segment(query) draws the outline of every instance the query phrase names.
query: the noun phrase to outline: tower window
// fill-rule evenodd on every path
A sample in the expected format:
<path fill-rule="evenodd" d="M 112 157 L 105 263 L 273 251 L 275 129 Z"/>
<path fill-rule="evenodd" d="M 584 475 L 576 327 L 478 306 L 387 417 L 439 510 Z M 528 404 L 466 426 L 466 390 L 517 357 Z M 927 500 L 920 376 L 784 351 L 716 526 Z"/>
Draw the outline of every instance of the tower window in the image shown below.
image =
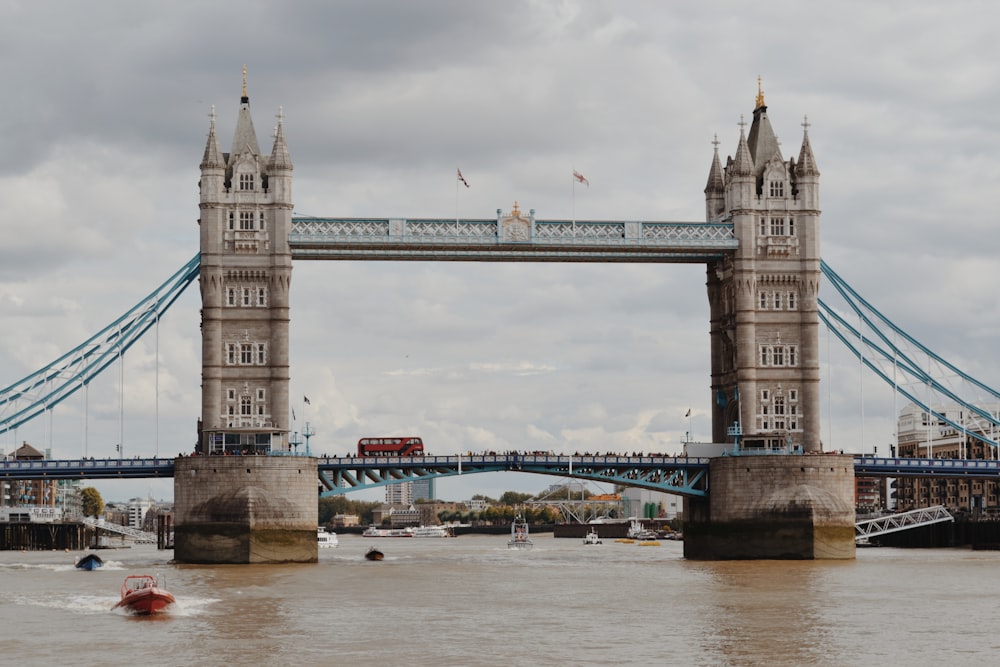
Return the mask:
<path fill-rule="evenodd" d="M 796 305 L 796 292 L 789 292 L 787 295 L 787 310 L 795 310 L 797 306 Z"/>
<path fill-rule="evenodd" d="M 252 306 L 252 292 L 250 288 L 246 287 L 242 289 L 242 306 L 247 307 Z"/>
<path fill-rule="evenodd" d="M 241 416 L 252 416 L 252 407 L 251 400 L 249 396 L 241 396 L 240 401 L 240 412 Z"/>
<path fill-rule="evenodd" d="M 250 211 L 240 211 L 240 231 L 251 231 L 255 229 L 254 222 L 254 212 Z"/>
<path fill-rule="evenodd" d="M 772 197 L 784 197 L 784 182 L 780 181 L 771 181 L 769 185 L 769 195 Z"/>
<path fill-rule="evenodd" d="M 249 173 L 245 173 L 240 175 L 239 180 L 239 191 L 254 191 L 254 175 Z"/>
<path fill-rule="evenodd" d="M 240 346 L 240 363 L 245 365 L 249 365 L 253 364 L 253 345 L 245 343 Z"/>
<path fill-rule="evenodd" d="M 767 293 L 762 291 L 759 295 L 759 306 L 761 310 L 766 310 L 768 307 L 768 297 Z"/>
<path fill-rule="evenodd" d="M 257 290 L 257 306 L 262 307 L 267 307 L 267 289 L 264 287 L 259 287 Z"/>
<path fill-rule="evenodd" d="M 259 365 L 266 365 L 266 348 L 264 344 L 256 344 L 256 363 Z"/>
<path fill-rule="evenodd" d="M 237 302 L 237 291 L 235 287 L 228 287 L 227 289 L 226 306 L 235 306 Z"/>
<path fill-rule="evenodd" d="M 785 219 L 780 217 L 770 218 L 770 234 L 773 236 L 785 236 Z"/>
<path fill-rule="evenodd" d="M 228 229 L 232 231 L 235 226 L 235 217 L 233 211 L 228 211 Z"/>

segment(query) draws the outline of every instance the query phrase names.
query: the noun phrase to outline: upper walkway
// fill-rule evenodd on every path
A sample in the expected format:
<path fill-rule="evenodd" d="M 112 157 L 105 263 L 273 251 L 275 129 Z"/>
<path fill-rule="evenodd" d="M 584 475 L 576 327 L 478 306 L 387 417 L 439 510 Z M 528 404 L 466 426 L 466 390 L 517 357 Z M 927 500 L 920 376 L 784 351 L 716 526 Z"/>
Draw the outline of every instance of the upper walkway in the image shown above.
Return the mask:
<path fill-rule="evenodd" d="M 734 252 L 739 244 L 731 222 L 657 222 L 643 221 L 535 220 L 532 211 L 526 215 L 514 210 L 523 217 L 504 217 L 499 210 L 497 219 L 318 218 L 293 217 L 289 241 L 293 259 L 488 261 L 638 262 L 702 263 Z"/>

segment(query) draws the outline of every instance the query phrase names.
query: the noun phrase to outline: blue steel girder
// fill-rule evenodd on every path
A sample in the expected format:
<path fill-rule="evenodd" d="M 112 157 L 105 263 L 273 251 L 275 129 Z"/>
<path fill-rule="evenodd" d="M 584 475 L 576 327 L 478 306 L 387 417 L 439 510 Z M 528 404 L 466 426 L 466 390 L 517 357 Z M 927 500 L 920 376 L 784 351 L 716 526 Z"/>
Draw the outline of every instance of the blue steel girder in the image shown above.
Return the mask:
<path fill-rule="evenodd" d="M 734 253 L 739 244 L 731 222 L 682 222 L 562 220 L 535 220 L 533 215 L 522 219 L 514 234 L 499 214 L 497 219 L 293 218 L 289 240 L 293 259 L 484 261 L 702 263 Z"/>
<path fill-rule="evenodd" d="M 577 456 L 534 454 L 501 455 L 321 458 L 318 462 L 320 497 L 326 497 L 406 481 L 490 472 L 512 471 L 581 479 L 643 488 L 685 496 L 704 497 L 708 495 L 708 471 L 709 459 L 659 456 Z"/>

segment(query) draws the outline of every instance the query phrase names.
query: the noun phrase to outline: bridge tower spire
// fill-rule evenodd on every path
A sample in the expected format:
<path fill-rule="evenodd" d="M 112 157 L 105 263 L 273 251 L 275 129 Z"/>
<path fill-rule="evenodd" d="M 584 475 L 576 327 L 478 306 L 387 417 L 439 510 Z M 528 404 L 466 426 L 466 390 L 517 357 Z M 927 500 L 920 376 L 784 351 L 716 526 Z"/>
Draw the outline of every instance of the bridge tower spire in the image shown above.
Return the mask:
<path fill-rule="evenodd" d="M 707 278 L 711 325 L 713 441 L 730 443 L 736 425 L 742 433 L 741 446 L 773 448 L 794 445 L 809 451 L 820 451 L 819 355 L 818 350 L 818 295 L 820 275 L 818 172 L 806 129 L 797 165 L 794 158 L 785 161 L 768 116 L 768 110 L 759 81 L 750 131 L 747 135 L 741 118 L 738 148 L 720 175 L 718 154 L 713 160 L 705 196 L 709 221 L 730 218 L 740 247 L 734 255 L 708 263 Z"/>
<path fill-rule="evenodd" d="M 201 165 L 200 194 L 200 224 L 202 320 L 202 410 L 199 426 L 198 450 L 204 453 L 262 453 L 266 451 L 287 451 L 289 428 L 289 290 L 291 275 L 291 255 L 288 243 L 292 212 L 291 187 L 292 165 L 284 136 L 283 117 L 280 113 L 270 156 L 261 153 L 251 115 L 244 67 L 242 93 L 231 151 L 220 153 L 213 108 L 208 140 Z"/>

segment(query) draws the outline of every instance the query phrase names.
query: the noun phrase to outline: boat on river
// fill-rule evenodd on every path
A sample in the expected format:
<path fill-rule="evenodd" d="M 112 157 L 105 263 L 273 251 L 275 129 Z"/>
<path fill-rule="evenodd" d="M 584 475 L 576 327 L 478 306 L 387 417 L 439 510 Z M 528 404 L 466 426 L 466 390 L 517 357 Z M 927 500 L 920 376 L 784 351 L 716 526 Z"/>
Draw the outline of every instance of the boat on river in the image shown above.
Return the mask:
<path fill-rule="evenodd" d="M 442 525 L 435 525 L 425 526 L 421 526 L 413 527 L 408 529 L 412 537 L 419 538 L 432 538 L 453 537 L 453 535 L 447 527 Z"/>
<path fill-rule="evenodd" d="M 598 545 L 602 544 L 602 540 L 597 532 L 595 528 L 591 528 L 583 540 L 583 545 Z"/>
<path fill-rule="evenodd" d="M 508 544 L 508 549 L 531 549 L 534 543 L 530 540 L 528 524 L 519 513 L 512 522 L 511 527 L 511 535 Z"/>
<path fill-rule="evenodd" d="M 330 532 L 320 527 L 317 532 L 317 542 L 319 548 L 333 548 L 338 546 L 339 542 L 337 534 L 334 532 Z"/>
<path fill-rule="evenodd" d="M 159 586 L 157 579 L 151 575 L 130 575 L 125 578 L 121 588 L 121 599 L 112 609 L 125 609 L 137 615 L 148 615 L 160 613 L 176 601 L 174 596 Z"/>
<path fill-rule="evenodd" d="M 365 554 L 365 559 L 372 561 L 382 561 L 384 558 L 384 553 L 375 547 L 373 545 Z"/>
<path fill-rule="evenodd" d="M 413 537 L 412 533 L 409 529 L 403 528 L 397 528 L 393 529 L 387 528 L 379 528 L 373 525 L 371 525 L 365 529 L 365 530 L 362 534 L 363 537 Z"/>
<path fill-rule="evenodd" d="M 77 560 L 75 566 L 78 569 L 87 570 L 91 571 L 100 568 L 104 563 L 102 559 L 96 554 L 87 554 L 87 555 Z"/>

